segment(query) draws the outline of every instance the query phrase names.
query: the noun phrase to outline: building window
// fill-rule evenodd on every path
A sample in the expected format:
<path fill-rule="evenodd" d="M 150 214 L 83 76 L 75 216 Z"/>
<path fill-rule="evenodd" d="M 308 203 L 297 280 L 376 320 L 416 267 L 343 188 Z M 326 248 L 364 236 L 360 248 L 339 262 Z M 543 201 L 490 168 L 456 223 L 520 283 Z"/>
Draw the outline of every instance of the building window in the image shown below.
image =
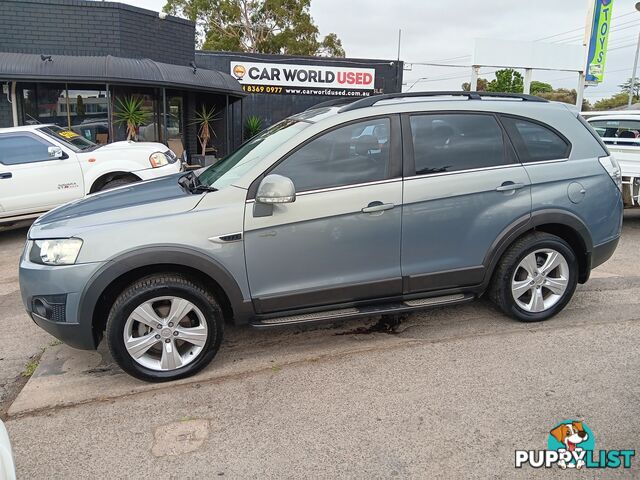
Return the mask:
<path fill-rule="evenodd" d="M 85 138 L 96 143 L 107 143 L 109 139 L 108 116 L 108 102 L 106 88 L 102 85 L 58 84 L 38 83 L 38 84 L 22 84 L 22 111 L 24 124 L 35 124 L 52 123 L 64 128 L 74 131 Z"/>

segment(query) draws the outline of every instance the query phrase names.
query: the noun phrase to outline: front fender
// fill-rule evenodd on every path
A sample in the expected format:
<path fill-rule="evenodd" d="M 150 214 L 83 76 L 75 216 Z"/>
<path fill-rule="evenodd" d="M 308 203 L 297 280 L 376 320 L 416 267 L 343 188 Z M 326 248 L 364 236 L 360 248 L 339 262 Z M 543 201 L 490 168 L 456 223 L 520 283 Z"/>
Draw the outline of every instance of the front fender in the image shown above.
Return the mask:
<path fill-rule="evenodd" d="M 234 323 L 239 324 L 247 323 L 254 314 L 250 299 L 244 299 L 240 287 L 229 271 L 215 260 L 205 253 L 178 245 L 155 245 L 129 251 L 112 258 L 89 279 L 80 297 L 79 314 L 80 321 L 91 321 L 95 326 L 96 316 L 101 298 L 111 284 L 134 270 L 157 265 L 173 265 L 186 267 L 195 270 L 209 278 L 219 286 L 228 298 L 233 315 Z M 97 344 L 101 333 L 93 331 Z"/>
<path fill-rule="evenodd" d="M 89 194 L 96 180 L 104 175 L 116 172 L 123 172 L 135 174 L 136 170 L 137 171 L 152 167 L 148 162 L 145 165 L 141 160 L 103 159 L 90 157 L 87 159 L 83 160 L 81 164 L 84 172 L 85 182 L 85 194 Z"/>

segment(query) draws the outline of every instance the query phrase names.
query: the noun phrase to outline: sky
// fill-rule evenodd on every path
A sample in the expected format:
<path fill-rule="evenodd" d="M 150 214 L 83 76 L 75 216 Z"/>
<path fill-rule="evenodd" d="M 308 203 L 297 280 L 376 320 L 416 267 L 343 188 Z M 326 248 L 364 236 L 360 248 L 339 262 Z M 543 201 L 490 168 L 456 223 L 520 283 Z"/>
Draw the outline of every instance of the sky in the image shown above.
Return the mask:
<path fill-rule="evenodd" d="M 467 66 L 472 64 L 475 38 L 486 38 L 519 41 L 536 41 L 550 37 L 542 41 L 551 43 L 582 44 L 588 0 L 565 0 L 553 2 L 544 2 L 505 0 L 449 0 L 445 2 L 432 0 L 348 0 L 311 0 L 311 13 L 322 35 L 333 32 L 340 38 L 348 57 L 396 59 L 398 50 L 398 29 L 402 30 L 400 59 L 413 66 L 404 72 L 405 90 L 419 91 L 460 89 L 462 82 L 469 81 L 470 68 L 424 66 L 415 63 L 443 63 Z M 587 87 L 584 97 L 592 101 L 609 96 L 620 91 L 618 85 L 630 77 L 633 69 L 636 42 L 640 33 L 640 12 L 635 9 L 636 0 L 613 0 L 613 15 L 604 81 L 596 87 Z M 533 71 L 533 79 L 550 83 L 555 87 L 576 88 L 578 80 L 576 73 L 558 71 Z M 158 11 L 162 9 L 165 0 L 124 0 L 130 4 Z M 479 75 L 492 80 L 494 68 L 483 68 Z"/>

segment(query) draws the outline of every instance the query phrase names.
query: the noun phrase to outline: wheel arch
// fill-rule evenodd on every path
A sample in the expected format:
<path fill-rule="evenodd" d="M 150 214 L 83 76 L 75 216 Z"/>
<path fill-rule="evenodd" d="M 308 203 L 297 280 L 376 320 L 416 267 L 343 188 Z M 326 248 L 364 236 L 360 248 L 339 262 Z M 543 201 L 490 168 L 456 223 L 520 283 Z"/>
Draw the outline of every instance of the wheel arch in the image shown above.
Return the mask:
<path fill-rule="evenodd" d="M 510 246 L 521 237 L 533 231 L 541 231 L 555 235 L 564 240 L 569 244 L 576 255 L 579 265 L 579 274 L 578 279 L 579 283 L 584 283 L 588 280 L 591 269 L 591 257 L 593 249 L 593 242 L 587 226 L 576 214 L 560 209 L 547 209 L 534 212 L 529 216 L 522 217 L 511 224 L 500 234 L 491 247 L 483 263 L 487 270 L 484 285 L 484 289 L 489 285 L 499 261 Z"/>
<path fill-rule="evenodd" d="M 79 319 L 90 319 L 94 343 L 97 346 L 101 340 L 110 308 L 118 295 L 126 286 L 146 276 L 156 273 L 175 273 L 184 275 L 202 283 L 203 287 L 211 291 L 219 302 L 226 321 L 232 321 L 236 323 L 246 323 L 253 313 L 250 300 L 245 302 L 240 288 L 228 270 L 205 254 L 191 249 L 177 246 L 154 246 L 125 253 L 109 260 L 88 282 L 81 296 L 79 310 Z"/>
<path fill-rule="evenodd" d="M 127 178 L 131 179 L 133 181 L 141 181 L 142 179 L 138 176 L 131 172 L 123 171 L 115 171 L 111 172 L 104 173 L 95 179 L 92 183 L 88 193 L 94 193 L 98 191 L 106 184 L 111 181 L 116 179 Z"/>

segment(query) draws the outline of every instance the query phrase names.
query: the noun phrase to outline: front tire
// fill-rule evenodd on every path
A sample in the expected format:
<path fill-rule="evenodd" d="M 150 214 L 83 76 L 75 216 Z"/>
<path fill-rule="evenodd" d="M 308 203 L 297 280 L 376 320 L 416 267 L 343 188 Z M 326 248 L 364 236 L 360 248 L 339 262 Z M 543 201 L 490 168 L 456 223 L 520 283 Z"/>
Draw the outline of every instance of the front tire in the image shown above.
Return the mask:
<path fill-rule="evenodd" d="M 106 328 L 106 336 L 109 349 L 114 359 L 123 370 L 134 377 L 151 382 L 169 381 L 191 376 L 209 364 L 219 349 L 223 335 L 223 318 L 221 310 L 214 297 L 198 283 L 180 275 L 172 274 L 157 274 L 139 280 L 128 287 L 118 296 L 109 313 Z"/>
<path fill-rule="evenodd" d="M 131 184 L 139 181 L 128 177 L 124 177 L 122 178 L 117 178 L 110 181 L 106 183 L 96 191 L 103 191 L 112 189 Z"/>
<path fill-rule="evenodd" d="M 491 300 L 508 315 L 520 321 L 531 322 L 547 320 L 562 310 L 570 300 L 576 288 L 578 276 L 578 264 L 576 256 L 569 244 L 557 236 L 542 232 L 536 232 L 527 235 L 516 241 L 502 257 L 493 277 L 489 293 Z"/>

